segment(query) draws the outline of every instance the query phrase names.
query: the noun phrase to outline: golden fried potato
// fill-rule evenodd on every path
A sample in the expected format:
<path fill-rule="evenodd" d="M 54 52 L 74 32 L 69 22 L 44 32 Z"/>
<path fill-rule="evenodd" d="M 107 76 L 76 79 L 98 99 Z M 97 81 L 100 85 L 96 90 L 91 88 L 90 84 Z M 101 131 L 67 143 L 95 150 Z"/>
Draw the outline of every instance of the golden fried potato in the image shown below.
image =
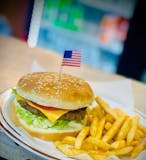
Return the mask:
<path fill-rule="evenodd" d="M 137 157 L 138 154 L 143 150 L 144 150 L 144 144 L 145 142 L 144 141 L 142 142 L 136 146 L 133 150 L 131 154 L 132 159 L 133 158 Z"/>
<path fill-rule="evenodd" d="M 102 134 L 104 129 L 105 121 L 105 117 L 104 117 L 99 121 L 97 130 L 95 138 L 96 137 L 97 139 L 101 139 L 102 138 Z"/>
<path fill-rule="evenodd" d="M 108 142 L 116 135 L 118 131 L 125 119 L 125 116 L 124 116 L 122 117 L 121 117 L 114 122 L 113 125 L 106 133 L 103 137 L 102 139 L 104 142 Z"/>
<path fill-rule="evenodd" d="M 131 127 L 131 119 L 129 118 L 127 118 L 120 129 L 117 135 L 116 140 L 124 140 L 126 138 L 129 131 Z"/>
<path fill-rule="evenodd" d="M 102 98 L 98 97 L 95 98 L 95 99 L 98 104 L 103 108 L 105 112 L 109 113 L 114 119 L 118 119 L 118 117 L 116 113 L 114 111 L 109 105 L 109 104 L 105 102 Z"/>
<path fill-rule="evenodd" d="M 98 128 L 98 122 L 99 124 L 98 120 L 99 122 L 98 117 L 93 117 L 92 124 L 91 122 L 90 129 L 90 135 L 94 137 L 96 136 Z"/>
<path fill-rule="evenodd" d="M 89 133 L 89 126 L 88 128 L 87 126 L 83 128 L 79 133 L 76 138 L 75 143 L 75 147 L 76 149 L 80 149 L 83 141 L 87 136 Z"/>
<path fill-rule="evenodd" d="M 133 118 L 132 116 L 132 124 L 130 129 L 127 135 L 127 144 L 130 145 L 130 144 L 134 138 L 138 125 L 139 121 L 139 117 L 138 116 L 134 116 Z"/>

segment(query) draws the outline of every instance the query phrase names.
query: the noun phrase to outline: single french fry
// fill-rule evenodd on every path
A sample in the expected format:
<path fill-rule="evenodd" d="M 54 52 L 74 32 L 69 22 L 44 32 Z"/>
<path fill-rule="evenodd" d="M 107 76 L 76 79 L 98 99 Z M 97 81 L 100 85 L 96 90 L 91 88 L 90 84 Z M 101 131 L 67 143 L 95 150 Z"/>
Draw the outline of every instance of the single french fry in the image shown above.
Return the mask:
<path fill-rule="evenodd" d="M 106 122 L 108 122 L 113 123 L 115 120 L 111 115 L 107 113 L 105 116 Z"/>
<path fill-rule="evenodd" d="M 92 150 L 97 151 L 98 150 L 98 146 L 94 145 L 96 144 L 88 143 L 85 139 L 82 143 L 81 148 L 82 149 L 86 151 Z"/>
<path fill-rule="evenodd" d="M 89 143 L 95 144 L 96 145 L 101 149 L 107 151 L 105 150 L 109 150 L 110 146 L 108 143 L 104 142 L 101 140 L 99 140 L 94 137 L 90 137 L 92 136 L 89 137 L 85 140 Z"/>
<path fill-rule="evenodd" d="M 126 145 L 126 141 L 124 140 L 117 140 L 119 141 L 115 141 L 112 143 L 110 148 L 113 149 L 120 149 L 125 147 Z"/>
<path fill-rule="evenodd" d="M 138 129 L 137 128 L 137 132 L 140 136 L 140 138 L 145 138 L 146 136 L 144 132 L 142 130 Z"/>
<path fill-rule="evenodd" d="M 112 151 L 114 155 L 121 156 L 125 156 L 129 155 L 132 151 L 134 147 L 132 146 L 129 146 L 125 147 L 121 149 L 114 150 Z"/>
<path fill-rule="evenodd" d="M 118 117 L 123 116 L 128 116 L 126 113 L 119 108 L 115 108 L 113 109 L 115 113 L 116 113 Z"/>
<path fill-rule="evenodd" d="M 138 124 L 138 129 L 140 129 L 145 135 L 146 138 L 146 127 L 142 126 L 144 125 Z"/>
<path fill-rule="evenodd" d="M 91 124 L 90 127 L 90 135 L 94 137 L 95 137 L 98 129 L 98 117 L 96 116 L 95 118 L 94 116 Z"/>
<path fill-rule="evenodd" d="M 87 115 L 89 114 L 85 115 L 85 121 L 84 119 L 85 125 L 86 126 L 90 126 L 93 118 L 93 115 Z"/>
<path fill-rule="evenodd" d="M 102 106 L 97 105 L 99 106 L 97 106 L 93 108 L 91 113 L 93 116 L 97 116 L 100 120 L 104 115 L 104 110 L 100 107 Z"/>
<path fill-rule="evenodd" d="M 131 124 L 131 119 L 129 118 L 127 118 L 124 122 L 120 129 L 120 130 L 117 135 L 116 140 L 124 140 L 125 139 L 127 135 L 129 130 L 130 130 Z"/>
<path fill-rule="evenodd" d="M 57 141 L 54 143 L 56 147 L 57 148 L 61 151 L 66 155 L 68 156 L 72 155 L 72 153 L 70 149 L 64 144 L 60 141 Z"/>
<path fill-rule="evenodd" d="M 91 153 L 91 154 L 96 154 L 96 155 L 104 155 L 106 157 L 106 160 L 108 159 L 109 156 L 113 155 L 113 153 L 111 151 L 108 150 L 107 151 L 99 149 L 98 150 L 90 150 L 86 152 Z M 117 160 L 117 159 L 114 159 L 114 160 Z M 115 158 L 115 156 L 114 157 Z M 110 160 L 110 159 L 109 159 Z M 119 160 L 119 159 L 118 160 Z"/>
<path fill-rule="evenodd" d="M 105 102 L 102 98 L 98 97 L 95 98 L 95 99 L 98 104 L 106 111 L 104 112 L 110 113 L 108 114 L 112 115 L 113 118 L 116 119 L 119 117 L 117 115 L 109 105 L 109 104 Z"/>
<path fill-rule="evenodd" d="M 68 136 L 64 137 L 64 139 L 62 141 L 63 144 L 68 144 L 74 146 L 76 138 L 71 136 Z"/>
<path fill-rule="evenodd" d="M 136 140 L 139 141 L 141 140 L 140 135 L 136 132 L 134 136 L 134 139 L 132 141 Z"/>
<path fill-rule="evenodd" d="M 72 148 L 70 148 L 61 142 L 59 141 L 57 141 L 54 143 L 56 147 L 66 155 L 69 156 L 74 156 L 85 153 L 85 151 L 83 150 Z"/>
<path fill-rule="evenodd" d="M 139 140 L 134 140 L 131 142 L 131 146 L 136 146 L 142 142 Z"/>
<path fill-rule="evenodd" d="M 97 153 L 89 152 L 88 153 L 93 160 L 105 160 L 106 158 L 106 156 L 105 155 L 101 155 Z"/>
<path fill-rule="evenodd" d="M 105 117 L 104 117 L 99 121 L 97 130 L 95 138 L 96 137 L 97 139 L 101 139 L 102 138 L 102 134 L 104 129 L 105 121 Z"/>
<path fill-rule="evenodd" d="M 106 122 L 104 127 L 107 131 L 108 130 L 112 127 L 112 124 L 109 122 Z"/>
<path fill-rule="evenodd" d="M 74 148 L 70 148 L 71 152 L 71 155 L 69 156 L 76 156 L 82 154 L 86 153 L 85 152 L 84 150 Z"/>
<path fill-rule="evenodd" d="M 144 150 L 144 142 L 142 142 L 136 146 L 133 150 L 131 154 L 132 159 L 133 158 L 137 157 L 140 152 Z"/>
<path fill-rule="evenodd" d="M 117 133 L 119 129 L 123 123 L 125 119 L 125 116 L 121 117 L 114 122 L 112 126 L 106 133 L 103 137 L 102 140 L 105 142 L 109 142 Z"/>
<path fill-rule="evenodd" d="M 83 128 L 79 133 L 76 138 L 75 143 L 75 147 L 76 149 L 80 149 L 83 141 L 89 133 L 89 126 L 88 128 L 87 126 Z"/>
<path fill-rule="evenodd" d="M 108 152 L 100 149 L 97 150 L 89 150 L 86 152 L 93 154 L 105 155 L 106 152 Z M 107 155 L 106 154 L 106 156 L 107 156 Z"/>
<path fill-rule="evenodd" d="M 134 137 L 135 140 L 139 140 L 145 137 L 144 133 L 139 129 L 137 129 Z"/>
<path fill-rule="evenodd" d="M 139 117 L 138 116 L 134 116 L 133 118 L 132 116 L 132 125 L 127 135 L 127 144 L 130 145 L 130 144 L 133 140 L 136 132 L 139 120 Z"/>

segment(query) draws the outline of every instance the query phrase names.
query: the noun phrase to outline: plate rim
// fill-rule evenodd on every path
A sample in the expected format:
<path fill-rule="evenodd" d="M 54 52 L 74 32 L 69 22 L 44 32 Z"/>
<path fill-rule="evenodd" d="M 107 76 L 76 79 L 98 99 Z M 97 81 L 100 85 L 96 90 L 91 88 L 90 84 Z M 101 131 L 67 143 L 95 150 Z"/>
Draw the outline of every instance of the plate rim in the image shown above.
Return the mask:
<path fill-rule="evenodd" d="M 34 147 L 30 145 L 25 142 L 24 143 L 25 139 L 21 138 L 19 138 L 15 135 L 21 136 L 21 135 L 14 130 L 7 122 L 7 120 L 6 122 L 4 118 L 3 120 L 4 120 L 6 124 L 2 124 L 4 123 L 1 121 L 0 122 L 0 126 L 4 132 L 5 132 L 7 136 L 11 138 L 14 142 L 18 143 L 20 146 L 29 151 L 32 153 L 44 158 L 53 158 L 55 160 L 62 160 L 58 158 L 46 153 L 39 150 L 40 149 L 34 148 Z M 8 130 L 7 127 L 12 130 L 13 130 L 13 132 Z M 20 140 L 22 139 L 24 140 Z M 15 134 L 14 133 L 15 131 Z"/>
<path fill-rule="evenodd" d="M 44 158 L 51 158 L 55 160 L 61 160 L 61 158 L 58 158 L 58 157 L 48 153 L 48 155 L 44 150 L 44 152 L 36 148 L 30 144 L 26 142 L 25 141 L 24 137 L 12 126 L 9 123 L 5 118 L 4 114 L 3 113 L 3 109 L 1 108 L 0 112 L 0 126 L 4 132 L 5 132 L 7 136 L 11 138 L 11 139 L 17 143 L 25 149 L 29 150 L 31 153 L 36 154 L 39 156 L 43 157 Z M 7 96 L 9 97 L 5 97 L 3 98 L 8 98 L 8 99 L 12 97 L 10 97 L 11 93 L 10 90 L 12 89 L 9 89 L 7 90 L 3 93 L 4 97 L 5 95 L 6 93 L 9 94 L 5 96 Z M 0 106 L 1 107 L 6 103 L 7 99 L 5 99 L 2 105 L 2 106 Z M 70 158 L 70 160 L 74 158 L 68 157 L 65 157 L 69 159 Z M 21 138 L 19 138 L 15 135 L 18 135 L 20 137 L 21 135 Z M 10 130 L 10 131 L 7 129 L 8 127 Z"/>

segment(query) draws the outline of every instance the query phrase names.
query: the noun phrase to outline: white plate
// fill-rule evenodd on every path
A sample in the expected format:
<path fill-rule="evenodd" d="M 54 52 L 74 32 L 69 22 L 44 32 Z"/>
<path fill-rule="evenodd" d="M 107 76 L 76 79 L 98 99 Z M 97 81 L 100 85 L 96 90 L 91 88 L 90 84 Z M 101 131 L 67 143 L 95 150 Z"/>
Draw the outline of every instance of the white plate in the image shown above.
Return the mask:
<path fill-rule="evenodd" d="M 30 151 L 44 158 L 49 159 L 66 160 L 72 160 L 73 158 L 66 157 L 63 153 L 56 149 L 53 143 L 54 142 L 50 142 L 39 139 L 31 136 L 21 128 L 16 127 L 14 123 L 12 122 L 11 118 L 11 114 L 10 110 L 11 108 L 11 104 L 14 98 L 14 95 L 11 94 L 11 90 L 7 90 L 2 96 L 4 97 L 2 97 L 4 100 L 2 106 L 1 112 L 0 123 L 2 130 L 13 140 L 21 146 Z"/>
<path fill-rule="evenodd" d="M 75 159 L 71 157 L 70 158 L 65 156 L 65 155 L 55 148 L 53 142 L 50 142 L 39 139 L 31 136 L 21 128 L 16 127 L 14 123 L 12 122 L 11 117 L 11 113 L 10 108 L 11 110 L 11 104 L 14 98 L 14 95 L 11 94 L 11 90 L 12 89 L 8 90 L 2 95 L 2 99 L 3 101 L 2 103 L 0 124 L 3 131 L 13 140 L 21 146 L 35 154 L 47 159 L 54 159 L 67 160 L 71 160 Z M 118 103 L 103 97 L 110 104 L 112 104 L 112 106 L 118 106 L 122 107 L 121 104 Z M 143 116 L 142 119 L 142 123 L 145 124 L 146 124 L 146 118 L 145 120 Z"/>

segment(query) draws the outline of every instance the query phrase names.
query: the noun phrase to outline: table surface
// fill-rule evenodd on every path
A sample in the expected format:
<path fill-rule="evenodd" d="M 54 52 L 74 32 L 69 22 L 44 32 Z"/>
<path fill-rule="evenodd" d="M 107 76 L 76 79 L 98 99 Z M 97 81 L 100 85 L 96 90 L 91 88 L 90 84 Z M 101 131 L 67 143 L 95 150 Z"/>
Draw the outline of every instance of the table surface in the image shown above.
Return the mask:
<path fill-rule="evenodd" d="M 19 78 L 23 75 L 29 72 L 33 61 L 37 61 L 45 70 L 50 71 L 54 71 L 59 72 L 60 65 L 62 60 L 62 57 L 58 54 L 53 51 L 50 51 L 39 48 L 29 48 L 29 47 L 27 43 L 11 37 L 8 37 L 0 35 L 0 93 L 7 89 L 15 86 Z M 78 70 L 74 67 L 69 68 L 69 72 L 70 72 L 75 75 L 79 76 L 87 80 L 92 81 L 96 81 L 98 82 L 105 81 L 120 80 L 125 79 L 127 78 L 119 75 L 105 73 L 102 71 L 93 69 L 84 65 L 81 65 L 80 70 L 78 68 Z M 135 80 L 132 80 L 132 86 L 135 104 L 135 107 L 142 112 L 146 113 L 146 84 L 140 82 Z M 4 144 L 1 137 L 5 137 L 2 133 L 2 136 L 0 136 L 0 149 Z M 0 155 L 2 154 L 4 158 L 4 153 L 3 154 L 1 149 Z M 68 72 L 67 66 L 64 72 Z M 8 158 L 7 155 L 5 158 Z M 9 138 L 8 141 L 10 141 Z"/>

